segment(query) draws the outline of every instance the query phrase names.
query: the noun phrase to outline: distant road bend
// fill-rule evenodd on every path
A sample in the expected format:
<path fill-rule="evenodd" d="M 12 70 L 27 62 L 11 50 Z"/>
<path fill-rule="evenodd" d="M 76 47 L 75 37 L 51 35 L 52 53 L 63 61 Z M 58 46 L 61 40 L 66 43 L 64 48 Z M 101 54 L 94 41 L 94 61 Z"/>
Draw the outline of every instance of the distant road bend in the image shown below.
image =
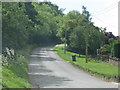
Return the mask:
<path fill-rule="evenodd" d="M 30 57 L 29 67 L 30 83 L 32 84 L 33 88 L 118 88 L 118 84 L 117 83 L 107 82 L 103 81 L 88 74 L 83 71 L 76 68 L 70 64 L 69 64 L 65 61 L 60 58 L 55 52 L 56 51 L 53 51 L 52 47 L 43 47 L 41 48 L 37 48 L 34 50 L 33 51 Z"/>

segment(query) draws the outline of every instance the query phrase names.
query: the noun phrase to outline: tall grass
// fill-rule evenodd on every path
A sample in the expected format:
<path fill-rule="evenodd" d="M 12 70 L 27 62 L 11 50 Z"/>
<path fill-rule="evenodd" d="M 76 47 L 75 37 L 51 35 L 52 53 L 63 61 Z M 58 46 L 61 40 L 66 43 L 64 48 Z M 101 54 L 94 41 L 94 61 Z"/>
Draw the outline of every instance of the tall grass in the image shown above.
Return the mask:
<path fill-rule="evenodd" d="M 13 50 L 8 50 L 7 56 L 3 56 L 2 59 L 3 63 L 2 64 L 2 88 L 30 88 L 31 86 L 29 82 L 28 68 L 29 54 L 33 48 L 33 46 L 29 46 L 28 48 L 17 51 L 16 54 L 15 54 Z M 8 53 L 11 51 L 12 51 L 12 54 Z"/>

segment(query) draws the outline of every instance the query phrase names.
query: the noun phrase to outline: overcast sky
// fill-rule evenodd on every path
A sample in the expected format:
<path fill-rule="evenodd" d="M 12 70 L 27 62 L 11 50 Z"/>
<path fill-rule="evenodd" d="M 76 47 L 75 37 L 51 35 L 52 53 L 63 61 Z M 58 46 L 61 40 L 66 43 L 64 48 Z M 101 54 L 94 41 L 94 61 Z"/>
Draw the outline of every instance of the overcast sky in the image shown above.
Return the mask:
<path fill-rule="evenodd" d="M 54 4 L 56 4 L 61 8 L 66 8 L 66 10 L 64 12 L 65 14 L 69 12 L 70 11 L 75 10 L 79 10 L 77 11 L 82 12 L 82 5 L 86 6 L 88 11 L 90 12 L 93 19 L 92 18 L 92 22 L 94 22 L 95 26 L 102 27 L 106 27 L 107 29 L 107 31 L 109 31 L 113 33 L 113 34 L 117 36 L 118 34 L 118 1 L 120 1 L 120 0 L 48 0 L 50 1 Z M 44 0 L 39 0 L 42 1 Z"/>

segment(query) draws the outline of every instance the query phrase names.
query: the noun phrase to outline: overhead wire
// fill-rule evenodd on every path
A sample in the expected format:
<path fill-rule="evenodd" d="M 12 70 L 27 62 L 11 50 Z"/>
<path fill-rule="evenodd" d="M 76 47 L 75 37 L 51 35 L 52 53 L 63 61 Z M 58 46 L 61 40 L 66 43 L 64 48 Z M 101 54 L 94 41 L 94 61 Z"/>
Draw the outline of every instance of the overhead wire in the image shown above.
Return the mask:
<path fill-rule="evenodd" d="M 107 26 L 112 26 L 113 28 L 117 28 L 117 26 L 115 26 L 109 23 L 107 23 L 99 18 L 95 16 L 93 17 L 95 18 L 104 24 L 107 24 Z"/>
<path fill-rule="evenodd" d="M 94 12 L 93 15 L 90 16 L 92 16 L 104 24 L 106 24 L 108 26 L 112 26 L 113 28 L 117 28 L 117 26 L 115 26 L 109 23 L 107 23 L 101 19 L 96 16 L 98 16 L 102 14 L 104 14 L 111 11 L 112 10 L 118 6 L 118 2 L 115 3 L 104 9 L 99 11 L 100 12 L 95 14 Z M 111 6 L 112 6 L 112 7 L 111 8 Z"/>
<path fill-rule="evenodd" d="M 98 16 L 103 14 L 107 14 L 105 13 L 109 12 L 118 6 L 118 5 L 115 6 L 103 12 L 95 14 L 92 15 L 94 16 Z"/>
<path fill-rule="evenodd" d="M 118 2 L 115 3 L 106 8 L 101 10 L 94 13 L 93 14 L 93 15 L 97 16 L 95 15 L 100 15 L 110 11 L 116 7 L 118 6 Z"/>

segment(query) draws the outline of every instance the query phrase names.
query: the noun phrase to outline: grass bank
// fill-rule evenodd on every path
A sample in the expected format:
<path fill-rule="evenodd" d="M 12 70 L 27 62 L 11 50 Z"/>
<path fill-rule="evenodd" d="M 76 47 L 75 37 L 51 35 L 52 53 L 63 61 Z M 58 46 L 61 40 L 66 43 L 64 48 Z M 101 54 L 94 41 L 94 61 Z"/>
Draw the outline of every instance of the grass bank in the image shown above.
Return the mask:
<path fill-rule="evenodd" d="M 82 57 L 76 57 L 76 60 L 78 61 L 74 62 L 72 60 L 72 55 L 74 55 L 79 56 L 77 53 L 70 52 L 66 51 L 66 54 L 64 54 L 64 50 L 62 49 L 63 47 L 62 45 L 58 45 L 54 47 L 54 49 L 61 58 L 78 67 L 83 70 L 88 72 L 93 75 L 98 77 L 104 80 L 118 82 L 120 82 L 119 78 L 120 76 L 120 74 L 118 77 L 118 67 L 116 67 L 108 63 L 104 62 L 99 62 L 101 63 L 95 62 L 90 62 L 86 63 L 85 60 L 85 58 L 84 57 L 80 58 Z M 84 56 L 85 55 L 80 55 L 80 56 Z"/>
<path fill-rule="evenodd" d="M 10 61 L 9 62 L 8 64 L 7 62 L 3 64 L 7 64 L 2 67 L 2 88 L 31 88 L 31 85 L 29 83 L 28 66 L 29 54 L 34 47 L 35 46 L 30 46 L 26 49 L 24 49 L 17 51 L 17 55 L 16 58 L 12 59 L 9 59 L 4 57 L 3 60 L 5 61 L 5 59 L 7 59 L 6 61 Z"/>

